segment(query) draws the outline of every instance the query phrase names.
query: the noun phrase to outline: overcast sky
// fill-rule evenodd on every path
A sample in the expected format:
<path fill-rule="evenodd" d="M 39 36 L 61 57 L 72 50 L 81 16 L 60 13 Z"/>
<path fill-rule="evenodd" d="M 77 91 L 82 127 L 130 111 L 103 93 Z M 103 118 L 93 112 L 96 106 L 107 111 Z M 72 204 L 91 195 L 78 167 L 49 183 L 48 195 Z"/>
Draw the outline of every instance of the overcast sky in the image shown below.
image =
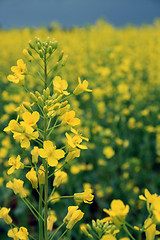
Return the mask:
<path fill-rule="evenodd" d="M 123 26 L 126 24 L 130 23 L 135 25 L 139 25 L 143 23 L 152 23 L 155 18 L 160 17 L 160 0 L 0 0 L 0 26 L 3 28 L 34 26 L 48 25 L 52 22 L 55 21 L 59 22 L 62 26 L 67 27 L 71 27 L 76 25 L 81 26 L 87 23 L 94 24 L 99 17 L 104 17 L 108 22 L 116 26 Z"/>

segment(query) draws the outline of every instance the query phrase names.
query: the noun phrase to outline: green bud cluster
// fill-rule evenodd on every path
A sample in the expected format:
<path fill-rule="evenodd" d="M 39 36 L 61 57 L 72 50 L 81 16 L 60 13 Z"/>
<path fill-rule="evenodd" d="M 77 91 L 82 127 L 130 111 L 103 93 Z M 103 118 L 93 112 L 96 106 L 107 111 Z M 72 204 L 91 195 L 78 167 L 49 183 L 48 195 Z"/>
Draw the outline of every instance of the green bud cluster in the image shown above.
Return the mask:
<path fill-rule="evenodd" d="M 29 44 L 29 48 L 27 49 L 28 53 L 32 56 L 32 50 L 35 50 L 38 55 L 39 53 L 40 58 L 43 59 L 45 58 L 43 57 L 47 55 L 46 54 L 52 55 L 54 51 L 58 48 L 58 42 L 55 40 L 51 41 L 49 38 L 44 42 L 43 42 L 38 38 L 36 37 L 35 39 L 31 41 L 31 39 L 28 44 Z M 58 62 L 63 58 L 62 52 L 59 57 Z"/>
<path fill-rule="evenodd" d="M 115 225 L 108 223 L 110 222 L 105 222 L 105 223 L 98 219 L 95 221 L 96 220 L 92 220 L 92 226 L 91 226 L 88 224 L 85 225 L 87 226 L 83 229 L 83 233 L 87 236 L 88 236 L 89 239 L 94 239 L 95 234 L 99 240 L 100 239 L 101 239 L 103 235 L 108 234 L 113 234 L 115 230 L 118 230 Z"/>
<path fill-rule="evenodd" d="M 47 88 L 43 90 L 43 94 L 41 95 L 38 91 L 34 92 L 36 93 L 30 92 L 30 97 L 33 102 L 38 104 L 42 107 L 44 114 L 48 114 L 48 117 L 52 118 L 56 116 L 56 115 L 59 116 L 63 115 L 69 108 L 71 106 L 69 105 L 67 100 L 63 101 L 61 101 L 62 97 L 62 94 L 60 94 L 60 95 L 56 93 L 51 96 L 50 95 L 50 91 L 48 87 Z M 26 106 L 26 104 L 23 106 L 28 109 L 26 110 L 29 110 L 29 106 Z"/>

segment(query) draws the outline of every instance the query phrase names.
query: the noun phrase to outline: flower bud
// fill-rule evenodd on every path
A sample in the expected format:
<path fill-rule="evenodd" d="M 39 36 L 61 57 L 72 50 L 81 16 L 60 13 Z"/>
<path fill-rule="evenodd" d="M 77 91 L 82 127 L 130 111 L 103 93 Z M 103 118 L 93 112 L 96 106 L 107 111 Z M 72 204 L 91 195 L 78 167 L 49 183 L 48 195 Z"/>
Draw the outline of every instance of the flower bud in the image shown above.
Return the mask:
<path fill-rule="evenodd" d="M 31 50 L 27 48 L 27 50 L 30 56 L 32 56 L 32 54 Z"/>
<path fill-rule="evenodd" d="M 62 60 L 61 65 L 63 67 L 64 67 L 67 61 L 68 57 L 68 55 L 65 55 Z"/>
<path fill-rule="evenodd" d="M 50 95 L 50 91 L 48 87 L 47 88 L 43 90 L 43 95 L 44 93 L 45 98 L 49 98 L 47 97 Z"/>
<path fill-rule="evenodd" d="M 41 43 L 39 41 L 37 44 L 38 49 L 40 50 L 41 48 Z"/>
<path fill-rule="evenodd" d="M 40 50 L 38 51 L 41 58 L 43 58 L 43 52 L 44 51 Z"/>
<path fill-rule="evenodd" d="M 28 44 L 29 44 L 30 48 L 35 49 L 35 48 L 32 43 L 31 40 L 30 40 Z"/>
<path fill-rule="evenodd" d="M 64 53 L 64 51 L 62 51 L 59 57 L 58 62 L 62 60 Z"/>
<path fill-rule="evenodd" d="M 39 96 L 38 99 L 38 103 L 41 105 L 43 105 L 43 100 L 41 96 Z"/>
<path fill-rule="evenodd" d="M 51 55 L 53 51 L 51 46 L 49 46 L 48 51 L 50 55 Z"/>
<path fill-rule="evenodd" d="M 53 41 L 55 42 L 51 42 L 53 43 L 51 44 L 53 49 L 57 49 L 58 45 L 58 42 L 57 41 Z"/>
<path fill-rule="evenodd" d="M 87 231 L 91 232 L 92 230 L 91 226 L 88 224 L 86 224 L 86 227 Z"/>
<path fill-rule="evenodd" d="M 62 94 L 58 96 L 57 101 L 59 102 L 62 98 Z"/>
<path fill-rule="evenodd" d="M 52 70 L 53 72 L 57 70 L 59 65 L 58 61 L 53 68 Z"/>
<path fill-rule="evenodd" d="M 46 115 L 48 113 L 48 109 L 47 106 L 45 106 L 44 105 L 43 110 Z"/>
<path fill-rule="evenodd" d="M 28 50 L 27 49 L 23 49 L 23 53 L 27 58 L 28 54 Z"/>
<path fill-rule="evenodd" d="M 37 91 L 36 90 L 35 94 L 37 97 L 37 98 L 42 95 Z"/>
<path fill-rule="evenodd" d="M 67 99 L 66 101 L 62 102 L 60 107 L 62 108 L 66 106 L 68 103 Z"/>
<path fill-rule="evenodd" d="M 29 112 L 32 112 L 32 109 L 28 103 L 24 102 L 23 105 Z"/>
<path fill-rule="evenodd" d="M 38 100 L 34 93 L 30 92 L 30 97 L 32 101 L 37 102 Z"/>

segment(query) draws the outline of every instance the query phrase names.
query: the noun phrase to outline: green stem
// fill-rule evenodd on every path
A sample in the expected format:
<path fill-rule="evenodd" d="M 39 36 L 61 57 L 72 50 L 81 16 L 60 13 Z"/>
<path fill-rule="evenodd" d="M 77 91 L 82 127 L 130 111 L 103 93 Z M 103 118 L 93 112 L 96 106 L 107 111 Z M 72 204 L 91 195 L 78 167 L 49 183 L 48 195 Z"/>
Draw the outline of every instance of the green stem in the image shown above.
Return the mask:
<path fill-rule="evenodd" d="M 56 126 L 56 125 L 58 121 L 58 117 L 55 122 L 53 127 L 51 128 L 49 129 L 51 129 L 47 137 L 49 137 L 52 132 Z"/>
<path fill-rule="evenodd" d="M 57 169 L 51 174 L 50 174 L 48 178 L 49 178 L 55 174 L 55 173 L 63 168 L 65 164 L 66 164 L 68 163 L 64 162 L 61 167 Z"/>
<path fill-rule="evenodd" d="M 44 202 L 43 198 L 41 194 L 38 190 L 37 188 L 36 190 L 38 194 L 41 199 L 42 202 L 44 203 Z M 40 184 L 40 186 L 41 186 L 41 185 Z"/>
<path fill-rule="evenodd" d="M 123 228 L 128 235 L 129 235 L 132 240 L 136 240 L 132 235 L 128 229 L 126 225 L 123 225 Z"/>
<path fill-rule="evenodd" d="M 44 222 L 43 216 L 42 218 L 42 214 L 41 216 L 40 214 L 35 208 L 28 200 L 29 199 L 25 199 L 27 202 L 37 214 Z"/>
<path fill-rule="evenodd" d="M 39 185 L 40 190 L 39 205 L 39 212 L 41 216 L 42 214 L 42 206 L 43 192 L 43 185 Z M 39 218 L 39 240 L 43 240 L 43 222 L 41 218 Z"/>
<path fill-rule="evenodd" d="M 50 200 L 50 198 L 53 194 L 55 191 L 56 187 L 54 187 L 49 197 Z M 49 200 L 48 199 L 48 201 L 49 201 Z"/>
<path fill-rule="evenodd" d="M 45 165 L 45 196 L 43 197 L 45 197 L 44 201 L 45 199 L 44 212 L 44 234 L 45 240 L 48 240 L 47 225 L 47 220 L 48 204 L 48 163 L 46 160 Z M 46 57 L 46 53 L 44 56 L 44 71 L 45 85 L 44 87 L 46 90 L 47 86 L 47 68 Z M 45 113 L 44 120 L 44 141 L 48 140 L 47 139 L 47 116 Z"/>
<path fill-rule="evenodd" d="M 62 235 L 58 238 L 58 240 L 63 239 L 61 238 L 65 235 L 68 230 L 67 228 Z"/>
<path fill-rule="evenodd" d="M 139 232 L 139 230 L 135 228 L 127 222 L 125 222 L 126 225 L 132 229 Z"/>
<path fill-rule="evenodd" d="M 64 224 L 63 222 L 56 230 L 53 234 L 51 234 L 49 238 L 51 238 L 48 240 L 52 240 L 53 238 L 60 229 Z"/>
<path fill-rule="evenodd" d="M 27 206 L 37 220 L 39 220 L 38 216 L 36 215 L 28 203 L 22 198 L 23 201 Z"/>
<path fill-rule="evenodd" d="M 62 196 L 54 198 L 48 200 L 48 202 L 53 201 L 51 200 L 61 199 L 70 198 L 74 198 L 74 196 Z"/>
<path fill-rule="evenodd" d="M 36 71 L 38 74 L 40 78 L 43 82 L 45 82 L 41 74 L 37 69 L 32 63 L 31 61 L 30 63 Z"/>
<path fill-rule="evenodd" d="M 33 55 L 32 56 L 36 63 L 40 66 L 42 70 L 44 70 L 42 66 L 36 59 Z"/>
<path fill-rule="evenodd" d="M 52 79 L 49 84 L 49 88 L 53 82 L 55 76 L 57 76 L 57 75 L 60 71 L 62 67 L 62 65 L 57 71 L 57 73 L 56 71 L 54 78 L 52 75 L 51 79 Z"/>
<path fill-rule="evenodd" d="M 142 233 L 140 231 L 138 235 L 138 240 L 142 240 Z"/>

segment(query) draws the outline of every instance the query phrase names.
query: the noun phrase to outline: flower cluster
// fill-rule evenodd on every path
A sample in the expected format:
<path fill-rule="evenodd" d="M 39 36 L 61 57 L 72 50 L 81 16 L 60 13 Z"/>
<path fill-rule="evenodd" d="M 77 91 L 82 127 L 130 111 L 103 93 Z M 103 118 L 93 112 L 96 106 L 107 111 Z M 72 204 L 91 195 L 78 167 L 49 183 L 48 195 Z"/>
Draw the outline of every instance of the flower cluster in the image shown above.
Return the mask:
<path fill-rule="evenodd" d="M 57 41 L 51 41 L 41 42 L 41 39 L 36 38 L 29 42 L 29 48 L 23 51 L 28 64 L 34 65 L 38 64 L 40 68 L 37 72 L 42 83 L 43 92 L 37 91 L 33 92 L 27 89 L 27 79 L 28 75 L 32 75 L 29 71 L 26 73 L 26 63 L 21 59 L 17 61 L 17 66 L 12 67 L 11 70 L 15 75 L 8 75 L 8 80 L 23 87 L 29 94 L 29 102 L 23 102 L 21 106 L 17 109 L 18 115 L 16 120 L 12 119 L 4 130 L 6 133 L 13 132 L 13 138 L 19 141 L 21 147 L 28 157 L 25 160 L 23 154 L 19 154 L 17 157 L 11 156 L 8 161 L 9 168 L 7 172 L 11 180 L 7 182 L 6 187 L 13 190 L 14 194 L 19 195 L 22 200 L 29 209 L 39 224 L 39 231 L 38 236 L 39 240 L 44 240 L 53 239 L 59 229 L 66 224 L 66 231 L 71 230 L 77 222 L 83 218 L 84 214 L 77 206 L 68 206 L 68 213 L 64 219 L 62 225 L 55 230 L 53 228 L 53 224 L 57 221 L 56 212 L 49 208 L 49 204 L 64 198 L 73 198 L 78 205 L 82 202 L 92 204 L 94 196 L 91 189 L 87 189 L 81 193 L 76 193 L 71 196 L 61 196 L 54 191 L 61 185 L 67 183 L 69 177 L 64 166 L 68 165 L 72 160 L 79 157 L 81 149 L 87 149 L 87 146 L 81 144 L 83 140 L 88 141 L 88 138 L 83 137 L 79 130 L 72 128 L 79 126 L 81 122 L 76 116 L 76 112 L 70 109 L 70 105 L 68 99 L 71 95 L 68 89 L 68 82 L 56 74 L 59 69 L 65 65 L 66 58 L 62 51 L 60 54 L 55 65 L 51 67 L 49 64 L 49 60 L 57 49 L 58 45 Z M 8 232 L 8 236 L 16 240 L 29 240 L 29 236 L 34 239 L 25 227 L 16 228 L 8 214 L 10 210 L 4 207 L 0 209 L 0 218 L 3 218 L 5 222 L 12 227 Z M 77 96 L 85 91 L 92 92 L 88 88 L 88 83 L 85 79 L 82 84 L 79 77 L 79 84 L 72 93 Z M 32 190 L 30 191 L 23 187 L 24 183 L 28 181 L 33 190 L 37 192 L 38 196 L 38 204 L 31 203 Z M 63 139 L 66 136 L 64 147 L 62 141 L 56 143 L 55 137 L 57 128 L 63 128 Z M 22 176 L 22 169 L 27 169 L 25 176 L 23 173 L 23 180 L 15 178 L 11 179 L 14 175 L 18 175 Z M 52 181 L 53 187 L 50 192 L 49 186 Z M 70 130 L 73 135 L 73 138 L 67 131 Z M 26 75 L 26 82 L 23 80 Z"/>

